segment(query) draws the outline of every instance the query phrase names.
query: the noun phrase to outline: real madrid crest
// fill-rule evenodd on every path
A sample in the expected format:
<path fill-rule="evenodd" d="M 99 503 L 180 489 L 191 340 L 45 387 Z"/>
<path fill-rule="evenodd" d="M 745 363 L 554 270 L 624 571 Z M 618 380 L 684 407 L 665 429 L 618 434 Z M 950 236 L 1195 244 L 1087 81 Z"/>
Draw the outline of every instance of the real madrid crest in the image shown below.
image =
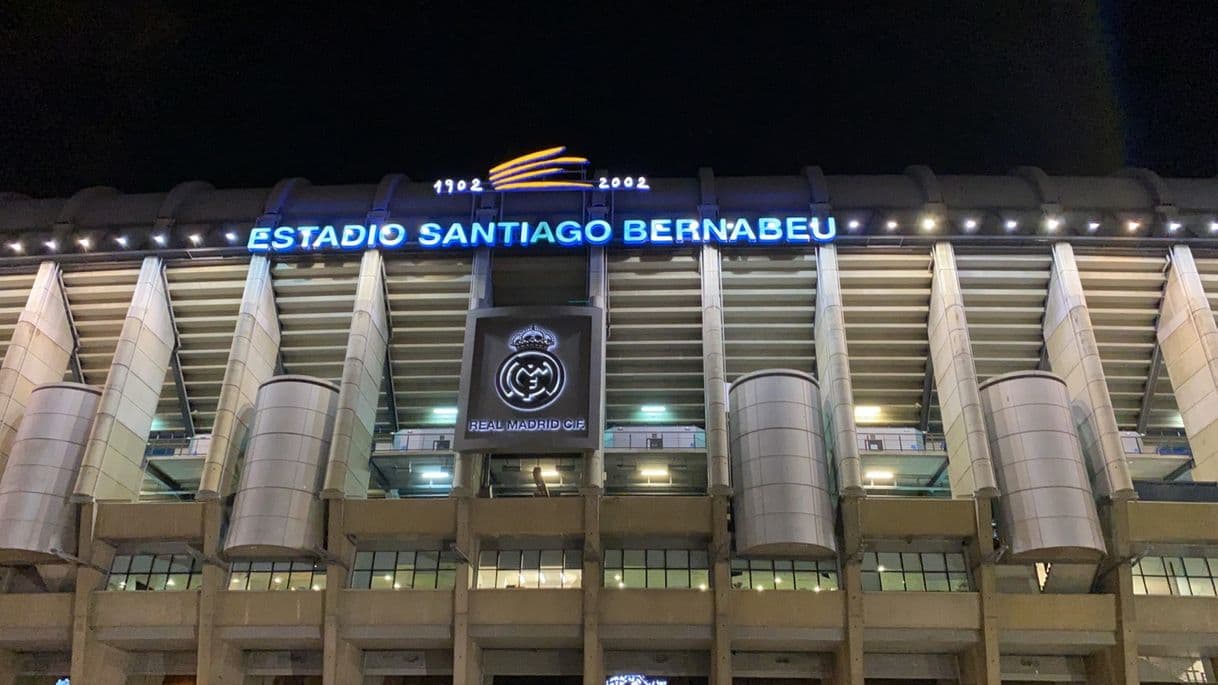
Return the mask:
<path fill-rule="evenodd" d="M 510 340 L 510 344 L 516 351 L 508 356 L 501 364 L 496 375 L 496 390 L 501 400 L 511 408 L 521 411 L 537 411 L 550 405 L 562 394 L 566 380 L 565 370 L 559 358 L 550 351 L 557 346 L 556 336 L 532 324 L 528 329 L 517 332 Z"/>

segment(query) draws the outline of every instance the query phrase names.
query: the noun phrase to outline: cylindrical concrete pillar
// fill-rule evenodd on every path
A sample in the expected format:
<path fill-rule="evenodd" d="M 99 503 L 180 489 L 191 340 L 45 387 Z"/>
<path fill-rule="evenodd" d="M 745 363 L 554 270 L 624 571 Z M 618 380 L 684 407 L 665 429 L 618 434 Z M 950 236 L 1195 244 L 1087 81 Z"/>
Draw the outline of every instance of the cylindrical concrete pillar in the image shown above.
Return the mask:
<path fill-rule="evenodd" d="M 69 501 L 101 395 L 99 388 L 73 383 L 52 383 L 39 386 L 32 391 L 16 435 L 8 463 L 0 479 L 0 562 L 31 562 L 55 560 L 53 550 L 73 554 L 76 550 L 76 509 Z"/>
<path fill-rule="evenodd" d="M 255 404 L 255 412 L 224 551 L 228 557 L 264 558 L 300 556 L 314 553 L 323 547 L 323 504 L 318 496 L 324 474 L 337 408 L 338 388 L 330 383 L 308 376 L 288 375 L 271 378 L 260 386 Z"/>
<path fill-rule="evenodd" d="M 810 374 L 792 370 L 763 370 L 739 377 L 731 386 L 729 424 L 731 452 L 736 550 L 742 554 L 767 555 L 827 556 L 837 551 L 827 457 L 824 441 L 818 384 Z"/>
<path fill-rule="evenodd" d="M 1105 553 L 1105 544 L 1081 447 L 1070 411 L 1070 401 L 1065 381 L 1053 374 L 1036 370 L 1001 375 L 979 384 L 989 442 L 1000 492 L 999 505 L 1000 533 L 1010 547 L 1011 558 L 1033 561 L 1095 561 Z"/>

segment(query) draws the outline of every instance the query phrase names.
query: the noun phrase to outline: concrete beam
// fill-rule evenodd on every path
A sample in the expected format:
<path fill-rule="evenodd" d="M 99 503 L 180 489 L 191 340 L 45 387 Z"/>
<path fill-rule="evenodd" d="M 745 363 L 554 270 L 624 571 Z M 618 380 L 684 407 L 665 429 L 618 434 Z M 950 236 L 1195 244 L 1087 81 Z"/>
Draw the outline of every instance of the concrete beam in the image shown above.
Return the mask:
<path fill-rule="evenodd" d="M 198 500 L 215 500 L 232 492 L 240 464 L 240 455 L 248 432 L 252 425 L 254 404 L 259 386 L 275 374 L 280 345 L 280 328 L 270 272 L 270 262 L 265 256 L 255 255 L 251 259 L 219 397 L 210 447 L 202 469 Z"/>
<path fill-rule="evenodd" d="M 837 468 L 839 492 L 843 495 L 860 496 L 864 494 L 862 483 L 861 460 L 858 450 L 853 396 L 836 248 L 830 245 L 822 245 L 817 250 L 817 280 L 814 331 L 818 376 L 826 423 L 825 438 Z"/>
<path fill-rule="evenodd" d="M 1189 246 L 1177 245 L 1171 249 L 1171 263 L 1157 327 L 1157 337 L 1193 455 L 1193 479 L 1197 481 L 1218 481 L 1218 328 Z"/>
<path fill-rule="evenodd" d="M 1120 440 L 1119 431 L 1076 261 L 1071 245 L 1060 241 L 1053 246 L 1053 260 L 1043 325 L 1043 335 L 1052 371 L 1066 381 L 1072 411 L 1097 496 L 1119 499 L 1131 499 L 1136 497 Z"/>
<path fill-rule="evenodd" d="M 36 386 L 62 380 L 75 347 L 75 339 L 58 265 L 48 261 L 40 265 L 25 306 L 18 319 L 0 368 L 0 474 L 2 474 L 31 392 Z"/>
<path fill-rule="evenodd" d="M 985 426 L 963 296 L 961 291 L 953 248 L 950 243 L 940 242 L 935 245 L 931 294 L 928 319 L 928 336 L 930 351 L 930 365 L 933 369 L 946 440 L 950 486 L 954 497 L 996 497 L 998 492 Z"/>
<path fill-rule="evenodd" d="M 73 498 L 77 502 L 99 500 L 133 501 L 138 499 L 143 479 L 143 464 L 148 438 L 175 345 L 176 338 L 161 257 L 146 257 L 143 261 L 129 308 L 124 321 L 77 478 Z"/>
<path fill-rule="evenodd" d="M 390 332 L 385 287 L 384 271 L 381 253 L 375 249 L 363 253 L 339 393 L 336 419 L 321 497 L 325 499 L 348 497 L 363 498 L 367 496 L 370 474 L 370 460 Z"/>
<path fill-rule="evenodd" d="M 708 483 L 711 494 L 719 495 L 730 494 L 731 490 L 727 422 L 727 400 L 721 284 L 721 258 L 717 246 L 703 245 L 700 256 L 702 304 L 701 318 L 705 404 L 705 427 L 708 469 Z"/>

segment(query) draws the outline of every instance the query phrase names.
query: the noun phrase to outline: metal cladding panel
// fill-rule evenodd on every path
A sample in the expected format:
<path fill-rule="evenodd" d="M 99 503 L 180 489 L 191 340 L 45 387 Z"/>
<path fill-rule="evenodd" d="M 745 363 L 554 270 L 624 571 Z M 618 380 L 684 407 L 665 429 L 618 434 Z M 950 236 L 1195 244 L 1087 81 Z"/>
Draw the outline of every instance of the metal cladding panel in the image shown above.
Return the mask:
<path fill-rule="evenodd" d="M 1105 553 L 1105 545 L 1081 447 L 1070 412 L 1070 401 L 1064 381 L 1049 372 L 1027 371 L 1000 376 L 985 382 L 980 388 L 990 446 L 1000 490 L 1000 533 L 1011 547 L 1012 557 L 1049 561 L 1062 560 L 1095 561 Z"/>
<path fill-rule="evenodd" d="M 230 557 L 289 557 L 315 554 L 323 545 L 323 506 L 318 496 L 323 477 L 337 410 L 338 388 L 327 382 L 304 376 L 279 376 L 265 382 L 259 387 L 251 433 L 225 546 L 225 554 Z"/>
<path fill-rule="evenodd" d="M 830 478 L 822 428 L 819 389 L 814 378 L 802 372 L 787 370 L 765 370 L 742 376 L 731 387 L 729 428 L 733 474 L 736 545 L 740 554 L 826 556 L 836 554 L 833 505 L 830 492 Z"/>
<path fill-rule="evenodd" d="M 76 516 L 70 498 L 101 395 L 98 388 L 72 383 L 53 383 L 39 386 L 32 391 L 5 470 L 0 480 L 0 561 L 20 560 L 25 561 L 54 559 L 56 551 L 74 554 L 76 546 Z"/>

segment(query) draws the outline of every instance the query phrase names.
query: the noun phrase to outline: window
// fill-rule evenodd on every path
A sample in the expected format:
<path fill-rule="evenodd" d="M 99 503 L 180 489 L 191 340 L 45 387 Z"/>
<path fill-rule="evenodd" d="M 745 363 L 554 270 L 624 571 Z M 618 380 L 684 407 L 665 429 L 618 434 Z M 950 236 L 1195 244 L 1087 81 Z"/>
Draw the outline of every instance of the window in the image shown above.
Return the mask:
<path fill-rule="evenodd" d="M 957 592 L 970 591 L 969 578 L 962 553 L 871 552 L 864 554 L 862 566 L 862 586 L 864 591 L 898 591 Z"/>
<path fill-rule="evenodd" d="M 200 561 L 187 554 L 166 554 L 162 555 L 136 554 L 134 555 L 116 555 L 113 559 L 108 578 L 106 589 L 118 591 L 172 591 L 194 589 L 201 586 L 202 576 L 202 566 Z"/>
<path fill-rule="evenodd" d="M 282 590 L 295 591 L 319 591 L 326 588 L 326 570 L 323 563 L 310 561 L 247 561 L 233 563 L 228 589 L 236 591 L 278 591 Z"/>
<path fill-rule="evenodd" d="M 452 589 L 455 581 L 456 555 L 451 552 L 435 550 L 404 550 L 400 551 L 365 551 L 357 553 L 351 576 L 350 587 L 354 589 Z"/>
<path fill-rule="evenodd" d="M 477 587 L 481 589 L 498 588 L 580 588 L 582 579 L 582 552 L 578 550 L 487 550 L 480 553 L 477 581 Z"/>
<path fill-rule="evenodd" d="M 1192 596 L 1216 596 L 1215 577 L 1218 573 L 1218 557 L 1174 557 L 1146 556 L 1131 566 L 1135 594 Z"/>
<path fill-rule="evenodd" d="M 731 563 L 732 588 L 740 589 L 771 590 L 802 590 L 818 592 L 824 590 L 838 590 L 838 579 L 837 564 L 835 560 L 807 561 L 803 560 L 743 559 L 733 559 Z"/>
<path fill-rule="evenodd" d="M 662 588 L 707 590 L 710 583 L 707 551 L 703 549 L 690 550 L 658 549 L 607 549 L 604 553 L 604 586 L 610 588 Z"/>

